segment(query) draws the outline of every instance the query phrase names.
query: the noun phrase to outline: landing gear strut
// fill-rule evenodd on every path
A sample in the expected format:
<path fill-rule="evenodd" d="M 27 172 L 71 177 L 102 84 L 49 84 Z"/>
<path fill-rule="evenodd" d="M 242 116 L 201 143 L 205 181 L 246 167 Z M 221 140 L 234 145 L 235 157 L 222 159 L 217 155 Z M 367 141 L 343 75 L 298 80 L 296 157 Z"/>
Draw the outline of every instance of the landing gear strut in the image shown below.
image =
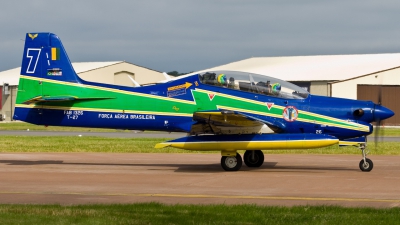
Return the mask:
<path fill-rule="evenodd" d="M 244 156 L 244 160 L 245 164 L 249 167 L 259 167 L 263 164 L 264 160 L 264 155 L 262 151 L 260 150 L 246 150 Z"/>
<path fill-rule="evenodd" d="M 221 165 L 224 170 L 229 171 L 237 171 L 241 168 L 242 164 L 242 158 L 239 153 L 236 153 L 236 156 L 222 156 L 221 159 Z"/>
<path fill-rule="evenodd" d="M 367 145 L 363 144 L 360 146 L 361 152 L 362 150 L 363 159 L 360 161 L 359 166 L 360 170 L 364 172 L 370 172 L 373 168 L 373 161 L 368 158 L 366 158 L 366 157 L 369 152 L 369 151 L 366 150 L 366 146 Z"/>

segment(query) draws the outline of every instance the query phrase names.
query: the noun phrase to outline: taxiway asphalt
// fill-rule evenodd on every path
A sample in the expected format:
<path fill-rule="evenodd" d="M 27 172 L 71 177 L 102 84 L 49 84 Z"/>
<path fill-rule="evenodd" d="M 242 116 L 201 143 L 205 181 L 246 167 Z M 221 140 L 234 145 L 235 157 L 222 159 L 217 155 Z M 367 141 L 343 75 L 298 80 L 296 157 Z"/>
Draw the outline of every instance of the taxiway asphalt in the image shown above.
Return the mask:
<path fill-rule="evenodd" d="M 378 207 L 400 207 L 400 156 L 370 156 L 374 163 L 374 169 L 370 172 L 361 172 L 357 166 L 362 156 L 344 155 L 293 155 L 265 154 L 265 164 L 260 168 L 253 169 L 243 166 L 240 172 L 224 172 L 220 166 L 220 154 L 165 154 L 85 153 L 0 153 L 0 203 L 64 204 L 117 203 L 153 202 L 155 201 L 170 204 L 180 203 L 187 204 L 237 204 L 248 203 L 264 205 L 332 205 Z"/>

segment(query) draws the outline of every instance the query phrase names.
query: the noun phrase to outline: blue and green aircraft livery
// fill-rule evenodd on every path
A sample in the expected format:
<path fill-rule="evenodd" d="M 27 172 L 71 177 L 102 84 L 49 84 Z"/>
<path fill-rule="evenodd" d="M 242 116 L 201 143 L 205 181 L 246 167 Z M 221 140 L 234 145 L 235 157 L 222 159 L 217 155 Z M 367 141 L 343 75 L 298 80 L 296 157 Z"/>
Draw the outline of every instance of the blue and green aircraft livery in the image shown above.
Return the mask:
<path fill-rule="evenodd" d="M 133 85 L 123 86 L 90 82 L 81 79 L 74 70 L 59 37 L 51 33 L 28 33 L 26 36 L 18 91 L 15 110 L 14 119 L 45 126 L 68 126 L 178 132 L 186 132 L 189 136 L 157 144 L 155 148 L 172 147 L 190 150 L 221 150 L 221 166 L 228 171 L 240 170 L 242 158 L 236 150 L 246 150 L 244 157 L 245 164 L 250 167 L 260 167 L 264 161 L 264 156 L 261 150 L 317 148 L 336 144 L 351 145 L 365 145 L 366 138 L 372 131 L 371 122 L 385 119 L 395 115 L 392 111 L 382 106 L 369 101 L 362 101 L 310 95 L 307 91 L 288 82 L 262 75 L 233 71 L 210 71 L 188 75 L 154 84 L 143 85 L 137 88 Z"/>

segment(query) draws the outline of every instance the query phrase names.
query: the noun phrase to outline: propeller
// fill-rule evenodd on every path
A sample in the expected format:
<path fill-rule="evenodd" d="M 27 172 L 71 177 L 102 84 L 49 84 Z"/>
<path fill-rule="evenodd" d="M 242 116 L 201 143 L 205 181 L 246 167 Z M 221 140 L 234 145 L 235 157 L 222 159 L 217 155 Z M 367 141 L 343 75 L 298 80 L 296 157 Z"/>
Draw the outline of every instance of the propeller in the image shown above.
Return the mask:
<path fill-rule="evenodd" d="M 377 116 L 376 120 L 375 131 L 375 135 L 374 139 L 375 145 L 375 149 L 377 149 L 378 141 L 379 137 L 380 136 L 382 140 L 382 136 L 384 134 L 380 133 L 382 132 L 381 127 L 381 120 L 380 116 Z M 382 102 L 382 87 L 380 84 L 378 94 L 378 103 L 375 107 L 375 109 L 377 105 L 380 106 L 381 106 Z M 381 140 L 379 140 L 379 141 L 383 141 Z"/>

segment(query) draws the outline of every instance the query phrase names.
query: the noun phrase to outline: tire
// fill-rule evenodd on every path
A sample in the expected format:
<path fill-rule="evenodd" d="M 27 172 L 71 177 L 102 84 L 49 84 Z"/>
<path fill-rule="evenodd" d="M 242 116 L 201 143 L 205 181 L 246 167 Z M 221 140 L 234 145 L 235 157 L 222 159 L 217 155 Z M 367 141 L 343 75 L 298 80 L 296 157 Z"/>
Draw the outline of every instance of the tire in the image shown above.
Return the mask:
<path fill-rule="evenodd" d="M 247 150 L 246 149 L 244 156 L 244 161 L 246 165 L 246 166 L 251 167 L 260 167 L 264 162 L 264 155 L 262 151 L 260 150 L 254 150 L 254 160 L 252 155 L 253 151 Z"/>
<path fill-rule="evenodd" d="M 364 160 L 361 160 L 359 164 L 359 167 L 361 171 L 366 172 L 370 172 L 373 168 L 373 164 L 372 160 L 371 160 L 368 158 L 366 158 L 366 164 L 364 164 Z"/>
<path fill-rule="evenodd" d="M 242 158 L 238 152 L 235 157 L 233 156 L 222 156 L 221 159 L 221 164 L 222 168 L 226 171 L 237 171 L 241 168 L 242 164 Z"/>

